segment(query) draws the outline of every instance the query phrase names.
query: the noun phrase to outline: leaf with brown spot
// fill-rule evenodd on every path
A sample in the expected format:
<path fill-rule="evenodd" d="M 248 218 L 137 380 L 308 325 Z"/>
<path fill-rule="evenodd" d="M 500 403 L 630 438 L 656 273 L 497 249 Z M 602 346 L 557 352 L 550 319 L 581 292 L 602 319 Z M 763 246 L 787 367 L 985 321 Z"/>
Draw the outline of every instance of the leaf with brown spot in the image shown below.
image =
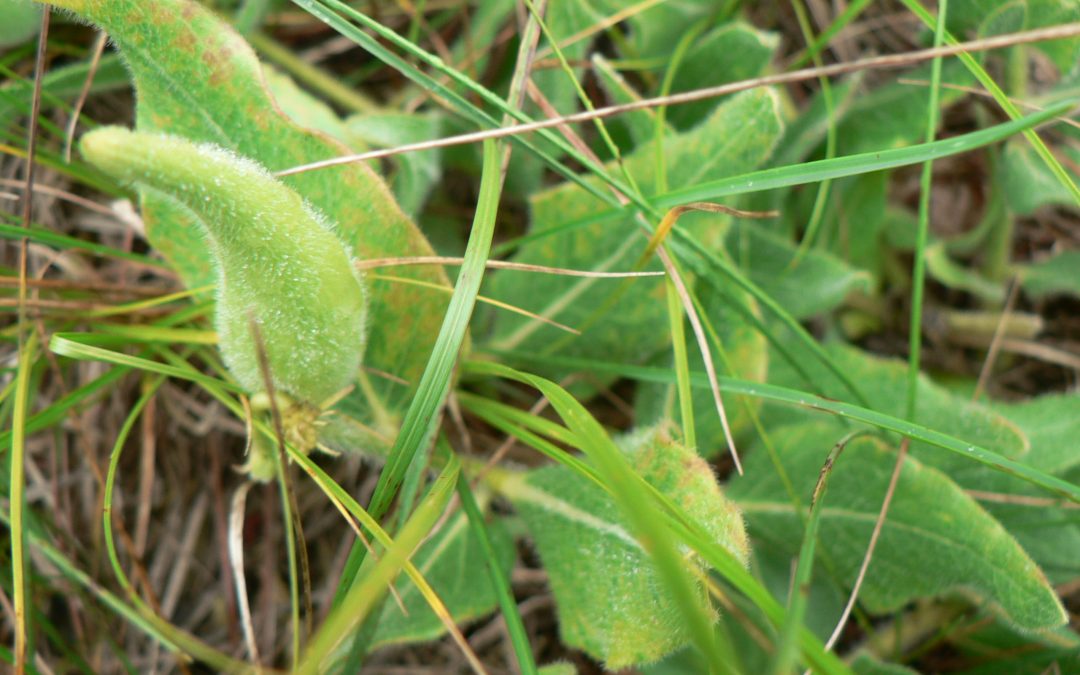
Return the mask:
<path fill-rule="evenodd" d="M 57 0 L 52 2 L 105 29 L 129 65 L 137 94 L 136 127 L 141 130 L 160 131 L 215 144 L 251 158 L 273 171 L 346 153 L 350 150 L 323 134 L 300 127 L 281 112 L 265 85 L 262 67 L 250 46 L 231 27 L 191 0 Z M 334 223 L 354 258 L 372 258 L 432 255 L 432 249 L 418 229 L 398 207 L 383 180 L 364 164 L 353 164 L 319 172 L 298 174 L 282 179 Z M 447 303 L 444 294 L 412 285 L 372 283 L 366 366 L 413 383 L 419 379 L 431 350 Z M 190 288 L 214 283 L 215 275 L 202 231 L 191 211 L 162 195 L 146 191 L 141 195 L 148 240 L 173 264 Z M 379 401 L 354 393 L 349 409 L 363 420 L 371 423 L 375 407 L 387 412 L 377 422 L 382 432 L 390 431 L 413 389 L 373 376 L 369 390 Z M 436 266 L 406 268 L 400 273 L 423 282 L 449 285 L 444 272 Z M 402 316 L 410 323 L 408 331 L 402 330 Z"/>

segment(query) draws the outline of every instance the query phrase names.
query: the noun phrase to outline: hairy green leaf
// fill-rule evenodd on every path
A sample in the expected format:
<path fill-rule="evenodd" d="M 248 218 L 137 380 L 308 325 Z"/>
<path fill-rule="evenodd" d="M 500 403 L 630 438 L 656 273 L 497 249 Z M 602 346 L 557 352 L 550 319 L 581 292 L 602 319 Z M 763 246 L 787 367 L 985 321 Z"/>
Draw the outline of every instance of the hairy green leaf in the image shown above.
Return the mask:
<path fill-rule="evenodd" d="M 564 642 L 604 661 L 612 669 L 654 661 L 688 643 L 689 638 L 671 598 L 646 553 L 630 531 L 614 501 L 605 492 L 563 465 L 536 470 L 505 485 L 503 489 L 527 523 L 549 575 L 560 618 L 560 632 Z M 639 474 L 684 509 L 719 543 L 744 561 L 747 556 L 747 545 L 739 512 L 724 498 L 708 465 L 689 450 L 670 440 L 662 430 L 647 428 L 623 439 L 620 445 Z"/>
<path fill-rule="evenodd" d="M 271 172 L 349 152 L 347 148 L 323 135 L 299 127 L 281 112 L 264 83 L 262 68 L 251 48 L 226 24 L 193 0 L 58 0 L 54 3 L 106 29 L 130 68 L 138 98 L 137 129 L 162 131 L 198 142 L 210 142 L 257 161 Z M 446 303 L 445 295 L 412 285 L 375 281 L 370 284 L 370 326 L 366 363 L 373 371 L 392 375 L 364 377 L 363 393 L 353 395 L 350 411 L 385 432 L 391 430 L 426 362 Z M 282 180 L 334 223 L 351 256 L 361 258 L 431 255 L 430 245 L 397 206 L 382 180 L 365 165 L 352 164 L 331 169 L 288 176 Z M 190 210 L 153 194 L 144 194 L 141 204 L 149 240 L 172 264 L 191 288 L 215 281 L 207 245 Z M 440 268 L 426 266 L 404 270 L 398 274 L 437 285 L 449 284 Z"/>
<path fill-rule="evenodd" d="M 859 600 L 873 613 L 895 611 L 914 599 L 958 593 L 974 598 L 1014 624 L 1030 630 L 1057 627 L 1065 621 L 1063 608 L 1042 572 L 1005 529 L 945 475 L 909 456 L 905 463 Z M 857 574 L 895 463 L 896 449 L 877 439 L 860 438 L 849 443 L 834 466 L 822 515 L 819 544 L 843 582 L 849 586 Z M 733 480 L 729 492 L 743 511 L 753 538 L 794 556 L 804 527 L 765 452 L 759 449 L 748 458 L 744 476 Z M 805 499 L 811 494 L 826 453 L 846 432 L 835 423 L 821 422 L 772 430 L 773 444 L 797 492 Z"/>
<path fill-rule="evenodd" d="M 83 154 L 92 163 L 125 184 L 134 184 L 168 196 L 190 209 L 207 235 L 219 275 L 216 320 L 222 354 L 233 375 L 251 392 L 266 391 L 251 322 L 260 323 L 269 369 L 277 388 L 315 407 L 354 383 L 363 353 L 366 313 L 365 290 L 343 244 L 320 214 L 312 210 L 297 193 L 270 176 L 260 165 L 215 146 L 195 143 L 176 136 L 131 131 L 118 127 L 105 127 L 85 135 L 80 143 Z"/>
<path fill-rule="evenodd" d="M 1080 297 L 1080 251 L 1063 251 L 1038 263 L 1018 266 L 1022 286 L 1027 293 L 1039 298 L 1056 294 L 1068 294 Z"/>

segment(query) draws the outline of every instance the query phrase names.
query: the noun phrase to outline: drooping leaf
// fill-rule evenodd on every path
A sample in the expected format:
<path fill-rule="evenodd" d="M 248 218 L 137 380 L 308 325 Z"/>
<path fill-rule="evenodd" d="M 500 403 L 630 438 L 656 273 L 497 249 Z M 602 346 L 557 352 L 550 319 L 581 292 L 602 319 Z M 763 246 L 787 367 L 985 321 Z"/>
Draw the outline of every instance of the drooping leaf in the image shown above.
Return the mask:
<path fill-rule="evenodd" d="M 448 609 L 456 624 L 474 620 L 490 613 L 497 608 L 497 598 L 487 574 L 486 559 L 479 543 L 470 529 L 465 512 L 459 511 L 413 555 L 412 561 Z M 445 628 L 411 580 L 403 577 L 395 584 L 408 615 L 404 614 L 396 602 L 386 602 L 372 642 L 374 646 L 434 640 L 445 633 Z M 508 573 L 514 558 L 513 541 L 501 523 L 497 521 L 487 524 L 504 572 Z"/>
<path fill-rule="evenodd" d="M 970 598 L 1018 626 L 1031 630 L 1052 628 L 1061 625 L 1066 618 L 1057 596 L 1042 572 L 1007 531 L 947 476 L 909 456 L 902 470 L 872 561 L 860 593 L 860 600 L 871 613 L 895 611 L 914 599 L 959 594 Z M 827 554 L 832 567 L 846 586 L 853 582 L 865 553 L 896 459 L 895 448 L 875 438 L 859 438 L 849 442 L 833 468 L 823 507 L 818 548 Z M 803 523 L 764 451 L 756 451 L 747 459 L 744 476 L 733 480 L 729 492 L 743 510 L 752 536 L 794 556 L 802 536 Z M 771 437 L 782 463 L 804 505 L 811 494 L 826 453 L 847 431 L 831 421 L 773 429 Z"/>
<path fill-rule="evenodd" d="M 497 348 L 547 352 L 557 349 L 561 354 L 640 364 L 661 351 L 668 341 L 663 285 L 652 279 L 638 279 L 613 307 L 607 305 L 619 282 L 548 275 L 528 275 L 512 271 L 494 274 L 488 292 L 492 297 L 530 310 L 582 330 L 582 336 L 568 336 L 550 326 L 505 312 L 496 316 L 491 345 Z M 775 93 L 763 88 L 741 94 L 722 104 L 705 122 L 692 130 L 665 140 L 668 181 L 673 185 L 693 183 L 748 170 L 766 160 L 781 130 Z M 524 245 L 514 258 L 517 262 L 597 270 L 632 270 L 647 241 L 640 228 L 632 219 L 616 223 L 600 224 L 537 239 Z M 600 205 L 578 186 L 566 184 L 538 195 L 533 202 L 533 231 L 541 231 L 592 213 Z M 688 227 L 714 248 L 720 245 L 726 217 L 693 213 L 681 219 L 676 227 Z M 644 189 L 650 189 L 655 180 L 655 152 L 649 143 L 624 161 L 629 171 Z M 596 316 L 600 308 L 608 310 Z"/>
<path fill-rule="evenodd" d="M 921 374 L 918 380 L 918 402 L 914 421 L 919 424 L 995 451 L 1010 458 L 1022 457 L 1029 449 L 1028 439 L 1013 422 L 981 405 L 973 403 L 948 391 Z M 824 347 L 835 363 L 857 382 L 873 409 L 901 418 L 906 417 L 907 364 L 899 361 L 870 355 L 855 348 L 837 343 L 829 343 Z M 970 464 L 956 453 L 943 453 L 916 441 L 911 450 L 922 462 L 949 471 Z M 825 396 L 844 400 L 847 394 L 818 364 L 806 362 L 803 366 L 814 383 L 821 387 Z M 774 384 L 804 389 L 805 383 L 782 359 L 771 359 L 770 380 Z M 809 419 L 820 419 L 819 413 L 788 408 L 783 409 L 767 407 L 769 424 L 782 425 Z"/>
<path fill-rule="evenodd" d="M 210 142 L 252 158 L 273 171 L 346 153 L 348 149 L 322 135 L 303 130 L 282 114 L 264 84 L 262 69 L 253 51 L 231 28 L 198 3 L 188 0 L 161 0 L 150 3 L 127 0 L 59 0 L 55 3 L 106 29 L 131 69 L 137 95 L 137 129 L 163 131 L 197 141 Z M 352 412 L 385 432 L 395 427 L 398 412 L 410 394 L 410 383 L 415 383 L 427 360 L 446 302 L 444 294 L 411 285 L 375 281 L 370 284 L 371 300 L 367 366 L 392 377 L 371 376 L 350 404 Z M 288 176 L 283 180 L 338 226 L 338 233 L 358 258 L 429 255 L 431 250 L 421 234 L 396 205 L 382 180 L 366 166 L 354 164 L 331 169 Z M 149 241 L 170 261 L 191 288 L 214 282 L 214 274 L 203 236 L 190 210 L 147 193 L 141 202 Z M 425 282 L 448 285 L 442 269 L 426 266 L 402 270 L 399 274 Z"/>
<path fill-rule="evenodd" d="M 1027 141 L 1012 141 L 1007 143 L 997 166 L 999 183 L 1003 188 L 1007 204 L 1014 213 L 1020 215 L 1029 215 L 1043 206 L 1054 204 L 1058 205 L 1075 206 L 1076 202 L 1074 197 L 1048 169 Z M 1065 166 L 1076 166 L 1076 162 L 1080 160 L 1080 150 L 1067 145 L 1058 150 L 1070 161 Z M 1073 171 L 1073 181 L 1080 180 Z"/>
<path fill-rule="evenodd" d="M 1022 286 L 1026 292 L 1038 298 L 1056 294 L 1068 294 L 1080 297 L 1080 251 L 1063 251 L 1056 255 L 1034 264 L 1019 266 L 1020 275 Z"/>
<path fill-rule="evenodd" d="M 679 613 L 644 549 L 629 531 L 615 502 L 602 490 L 563 465 L 531 471 L 503 489 L 525 521 L 548 573 L 557 605 L 562 641 L 585 651 L 613 669 L 651 662 L 687 644 L 690 639 L 679 619 Z M 724 498 L 708 465 L 689 450 L 670 440 L 661 429 L 645 429 L 625 438 L 619 443 L 641 476 L 682 507 L 720 543 L 745 561 L 747 545 L 738 511 Z"/>

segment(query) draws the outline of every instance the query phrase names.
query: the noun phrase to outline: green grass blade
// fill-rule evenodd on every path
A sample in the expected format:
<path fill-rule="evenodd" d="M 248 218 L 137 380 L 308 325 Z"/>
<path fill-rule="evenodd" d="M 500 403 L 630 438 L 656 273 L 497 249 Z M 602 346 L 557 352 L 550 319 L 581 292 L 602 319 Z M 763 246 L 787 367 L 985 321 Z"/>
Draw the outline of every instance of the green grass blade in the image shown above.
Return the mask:
<path fill-rule="evenodd" d="M 367 615 L 387 591 L 394 578 L 420 543 L 429 533 L 444 511 L 451 496 L 460 471 L 460 462 L 453 454 L 427 495 L 421 502 L 397 538 L 383 556 L 358 583 L 354 585 L 309 643 L 300 666 L 294 671 L 300 675 L 311 675 L 321 672 L 333 650 Z"/>
<path fill-rule="evenodd" d="M 714 201 L 721 197 L 793 186 L 922 163 L 970 151 L 996 142 L 1065 114 L 1079 102 L 1068 99 L 1036 113 L 978 131 L 951 138 L 904 148 L 859 154 L 773 168 L 678 189 L 653 199 L 654 206 L 664 209 L 696 201 Z M 617 216 L 613 214 L 602 214 L 606 219 Z"/>
<path fill-rule="evenodd" d="M 831 472 L 836 460 L 846 444 L 854 435 L 849 434 L 832 448 L 825 461 L 810 503 L 810 509 L 801 546 L 789 600 L 787 616 L 780 632 L 779 640 L 771 671 L 775 675 L 785 675 L 791 671 L 796 653 L 798 634 L 803 623 L 808 603 L 815 551 L 822 514 L 824 510 L 822 506 Z"/>
<path fill-rule="evenodd" d="M 167 376 L 193 381 L 202 384 L 215 384 L 233 391 L 243 391 L 236 384 L 202 374 L 197 371 L 180 368 L 137 356 L 129 355 L 95 346 L 89 342 L 100 341 L 104 338 L 116 340 L 111 336 L 101 336 L 83 333 L 55 333 L 50 340 L 50 348 L 54 353 L 79 360 L 99 361 Z"/>
<path fill-rule="evenodd" d="M 453 81 L 492 104 L 501 111 L 524 122 L 531 120 L 488 89 L 447 65 L 439 58 L 421 49 L 393 31 L 342 3 L 322 0 L 293 0 L 293 2 L 356 43 L 370 53 L 420 86 L 446 100 L 460 114 L 485 128 L 499 128 L 499 120 L 473 104 L 437 79 L 428 75 L 386 48 L 378 41 L 357 28 L 337 14 L 334 8 L 405 52 L 441 72 Z M 563 177 L 578 184 L 602 201 L 613 206 L 617 204 L 613 197 L 595 185 L 584 180 L 567 166 L 522 137 L 516 135 L 512 140 L 530 151 Z M 539 135 L 602 177 L 608 178 L 606 172 L 571 146 L 559 135 L 543 130 Z"/>
<path fill-rule="evenodd" d="M 160 270 L 167 270 L 168 266 L 159 261 L 140 254 L 124 251 L 108 246 L 86 241 L 73 237 L 53 232 L 35 225 L 25 229 L 20 225 L 5 223 L 0 223 L 0 238 L 18 240 L 25 237 L 34 242 L 52 246 L 63 251 L 76 250 L 86 251 L 99 256 L 131 261 Z M 4 218 L 11 217 L 5 213 Z"/>
<path fill-rule="evenodd" d="M 917 402 L 918 381 L 921 353 L 923 304 L 925 284 L 926 251 L 929 234 L 930 202 L 933 179 L 933 161 L 929 160 L 923 164 L 920 182 L 920 190 L 918 224 L 914 254 L 914 268 L 912 274 L 912 303 L 909 336 L 909 363 L 907 393 L 907 418 L 914 421 Z M 931 79 L 927 118 L 926 143 L 932 143 L 935 138 L 939 116 L 942 59 L 938 57 L 933 59 L 931 66 Z M 934 47 L 940 47 L 944 39 L 947 7 L 947 0 L 940 0 L 938 21 L 935 32 Z"/>
<path fill-rule="evenodd" d="M 773 385 L 721 377 L 720 384 L 725 391 L 817 410 L 860 422 L 947 450 L 1039 486 L 1074 502 L 1080 503 L 1080 487 L 984 448 L 911 422 L 863 407 Z M 599 362 L 591 360 L 544 356 L 512 352 L 499 352 L 500 356 L 512 362 L 531 363 L 570 369 L 579 369 L 654 382 L 671 383 L 673 379 L 670 369 Z M 491 365 L 471 361 L 466 363 L 466 369 L 477 372 L 485 372 Z M 702 375 L 691 373 L 693 384 L 696 388 L 708 388 L 708 382 Z"/>
<path fill-rule="evenodd" d="M 477 208 L 459 277 L 432 354 L 418 387 L 417 392 L 406 413 L 399 433 L 377 484 L 368 511 L 378 520 L 385 514 L 414 456 L 432 441 L 439 410 L 448 394 L 452 372 L 472 314 L 490 250 L 502 184 L 499 146 L 493 142 L 486 142 L 484 148 L 483 174 Z M 352 583 L 364 557 L 363 548 L 355 548 L 343 574 L 337 597 L 342 598 Z"/>
<path fill-rule="evenodd" d="M 651 503 L 676 537 L 704 557 L 706 561 L 731 584 L 754 602 L 774 625 L 781 626 L 785 616 L 785 610 L 728 550 L 718 544 L 678 506 L 658 492 L 627 467 L 628 474 L 622 474 L 617 483 L 612 484 L 610 476 L 605 476 L 602 468 L 590 468 L 586 470 L 601 479 L 601 485 L 619 501 L 622 489 L 629 485 L 641 492 L 638 496 L 642 504 Z M 519 381 L 533 386 L 544 385 L 542 390 L 555 406 L 552 395 L 560 401 L 557 409 L 568 423 L 573 419 L 577 426 L 591 435 L 598 432 L 588 430 L 589 422 L 596 423 L 587 412 L 564 390 L 556 384 L 491 361 L 469 361 L 464 364 L 467 371 Z M 801 629 L 799 633 L 798 643 L 807 661 L 815 668 L 824 673 L 845 673 L 849 672 L 836 656 L 825 651 L 820 641 L 807 630 Z M 575 446 L 588 445 L 590 450 L 598 440 L 582 439 L 580 431 L 572 427 L 578 437 Z M 670 380 L 670 373 L 667 369 L 639 367 L 644 371 L 651 371 Z M 697 378 L 708 387 L 705 377 Z M 736 393 L 743 393 L 734 388 L 729 388 Z"/>
<path fill-rule="evenodd" d="M 532 650 L 508 580 L 502 573 L 481 512 L 471 489 L 466 474 L 460 473 L 457 483 L 457 491 L 473 532 L 476 536 L 487 558 L 489 578 L 493 584 L 517 660 L 520 671 L 525 675 L 536 675 L 538 671 L 532 655 Z"/>
<path fill-rule="evenodd" d="M 22 345 L 19 353 L 14 402 L 9 484 L 11 555 L 15 642 L 15 661 L 18 668 L 23 668 L 32 658 L 29 652 L 28 617 L 29 612 L 26 545 L 25 506 L 25 461 L 27 422 L 27 414 L 29 407 L 30 379 L 37 353 L 37 331 L 29 331 L 29 335 Z"/>
<path fill-rule="evenodd" d="M 790 65 L 791 70 L 803 67 L 823 51 L 837 34 L 849 25 L 870 5 L 873 0 L 853 0 L 844 10 L 806 49 L 802 51 Z"/>
<path fill-rule="evenodd" d="M 577 445 L 588 455 L 602 478 L 612 489 L 611 493 L 621 508 L 655 563 L 659 573 L 678 604 L 694 642 L 708 661 L 714 672 L 730 672 L 731 654 L 724 651 L 717 643 L 711 620 L 694 592 L 694 583 L 670 534 L 656 519 L 650 497 L 635 481 L 635 474 L 625 458 L 600 425 L 585 408 L 563 389 L 551 381 L 507 368 L 497 368 L 501 375 L 535 387 L 544 394 L 578 439 Z"/>
<path fill-rule="evenodd" d="M 1012 120 L 1021 120 L 1021 112 L 1008 96 L 971 54 L 962 51 L 958 56 L 967 69 L 994 98 Z M 1036 153 L 1062 185 L 1071 193 L 1076 202 L 1080 205 L 1080 189 L 1066 170 L 1034 130 L 1027 128 L 1022 133 L 1032 146 Z M 921 19 L 927 27 L 938 32 L 937 19 L 914 0 L 902 0 L 904 5 Z M 951 45 L 959 44 L 956 38 L 945 30 L 944 41 Z M 946 23 L 942 14 L 942 23 Z"/>

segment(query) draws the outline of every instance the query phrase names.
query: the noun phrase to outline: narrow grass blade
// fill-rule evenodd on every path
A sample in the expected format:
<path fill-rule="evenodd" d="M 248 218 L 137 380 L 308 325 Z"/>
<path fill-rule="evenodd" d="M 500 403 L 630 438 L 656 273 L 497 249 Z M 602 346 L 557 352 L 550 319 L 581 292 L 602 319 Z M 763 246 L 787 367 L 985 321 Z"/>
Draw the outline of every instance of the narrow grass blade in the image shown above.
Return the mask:
<path fill-rule="evenodd" d="M 300 675 L 314 675 L 324 667 L 326 659 L 354 627 L 362 621 L 389 587 L 395 577 L 444 511 L 451 496 L 460 471 L 460 463 L 454 455 L 450 460 L 433 485 L 427 496 L 421 502 L 394 542 L 384 555 L 357 584 L 350 589 L 343 600 L 308 644 L 304 657 L 296 671 Z"/>
<path fill-rule="evenodd" d="M 1080 503 L 1080 487 L 984 448 L 911 422 L 863 407 L 777 386 L 731 378 L 720 378 L 720 382 L 725 391 L 817 410 L 860 422 L 944 449 L 1044 488 L 1071 501 Z M 593 361 L 507 352 L 498 353 L 511 362 L 532 363 L 613 374 L 629 378 L 664 383 L 673 383 L 673 377 L 669 369 L 608 363 Z M 466 363 L 467 370 L 489 373 L 490 365 L 471 361 Z M 695 388 L 708 388 L 708 382 L 702 375 L 691 373 L 692 381 Z"/>
<path fill-rule="evenodd" d="M 545 395 L 577 438 L 579 448 L 587 454 L 632 525 L 680 608 L 694 642 L 705 656 L 714 672 L 730 672 L 731 654 L 724 652 L 717 643 L 711 620 L 694 591 L 694 583 L 668 531 L 655 517 L 652 501 L 633 478 L 637 475 L 600 425 L 582 405 L 556 384 L 543 378 L 505 368 L 498 368 L 501 375 L 535 387 Z"/>
<path fill-rule="evenodd" d="M 242 391 L 240 387 L 232 383 L 205 375 L 197 371 L 184 369 L 143 358 L 109 350 L 88 343 L 92 341 L 111 340 L 119 339 L 111 336 L 96 336 L 92 334 L 76 333 L 55 333 L 50 340 L 50 349 L 55 353 L 79 360 L 99 361 L 205 384 L 214 384 L 232 391 Z"/>
<path fill-rule="evenodd" d="M 773 625 L 780 626 L 784 622 L 785 610 L 727 549 L 717 543 L 679 507 L 654 489 L 628 468 L 614 485 L 601 467 L 595 469 L 588 467 L 583 475 L 595 472 L 602 486 L 619 501 L 620 493 L 628 485 L 638 488 L 640 504 L 654 504 L 653 508 L 642 507 L 662 517 L 671 534 L 697 552 L 730 583 L 759 607 Z M 534 386 L 543 385 L 541 391 L 555 395 L 560 401 L 559 411 L 569 423 L 573 420 L 575 425 L 570 428 L 578 437 L 575 445 L 595 450 L 591 437 L 582 440 L 578 427 L 587 432 L 591 422 L 597 424 L 584 409 L 558 385 L 494 362 L 468 361 L 465 365 L 467 371 L 514 380 Z M 849 672 L 836 656 L 826 652 L 820 641 L 807 630 L 800 629 L 798 643 L 805 659 L 815 668 L 824 673 L 845 673 Z M 663 375 L 670 381 L 670 372 L 666 369 L 642 368 Z M 742 393 L 737 388 L 730 388 L 731 392 Z M 694 379 L 705 383 L 705 377 Z"/>
<path fill-rule="evenodd" d="M 1050 171 L 1071 194 L 1078 204 L 1080 204 L 1080 188 L 1051 151 L 1034 130 L 1024 129 L 1023 134 Z M 961 61 L 994 98 L 1011 119 L 1016 120 L 1021 119 L 1020 110 L 994 80 L 971 54 L 962 52 L 958 56 Z M 938 22 L 945 23 L 944 11 L 939 10 L 940 16 L 938 20 L 914 0 L 902 0 L 904 5 L 921 19 L 926 26 L 939 33 Z M 958 44 L 958 40 L 947 31 L 943 32 L 944 41 L 952 45 Z"/>
<path fill-rule="evenodd" d="M 790 595 L 787 615 L 780 632 L 778 644 L 771 671 L 775 675 L 785 675 L 791 671 L 796 653 L 798 633 L 803 624 L 807 606 L 819 527 L 823 510 L 822 506 L 832 468 L 846 444 L 854 438 L 855 434 L 849 434 L 832 448 L 823 465 L 810 504 L 810 513 L 806 525 Z"/>
<path fill-rule="evenodd" d="M 420 449 L 430 443 L 434 434 L 439 410 L 449 391 L 451 375 L 474 307 L 490 249 L 502 185 L 498 145 L 489 141 L 484 148 L 483 174 L 477 208 L 462 267 L 433 352 L 419 384 L 416 395 L 407 410 L 398 436 L 377 484 L 368 510 L 375 519 L 381 518 L 389 507 L 413 458 Z M 356 548 L 344 571 L 336 599 L 340 600 L 353 582 L 364 556 L 362 548 Z"/>
<path fill-rule="evenodd" d="M 922 336 L 922 315 L 930 213 L 930 201 L 933 179 L 933 161 L 929 160 L 923 164 L 920 182 L 919 212 L 914 255 L 914 268 L 912 274 L 912 302 L 909 335 L 909 361 L 907 395 L 907 418 L 914 420 L 917 401 L 917 384 L 920 367 Z M 930 92 L 928 104 L 926 142 L 932 143 L 936 134 L 940 108 L 941 60 L 940 56 L 932 61 Z M 935 32 L 934 47 L 940 47 L 944 39 L 948 0 L 940 0 L 938 21 Z"/>
<path fill-rule="evenodd" d="M 508 580 L 502 573 L 481 512 L 469 484 L 468 477 L 463 473 L 458 476 L 457 491 L 473 532 L 479 541 L 487 557 L 489 578 L 494 586 L 518 664 L 523 675 L 536 675 L 538 671 L 532 655 L 532 650 Z"/>
<path fill-rule="evenodd" d="M 27 571 L 25 511 L 25 464 L 27 413 L 29 408 L 30 376 L 36 362 L 38 340 L 36 331 L 30 331 L 19 353 L 14 402 L 9 484 L 12 580 L 15 632 L 15 661 L 18 668 L 24 668 L 29 658 L 28 611 L 29 613 Z"/>

